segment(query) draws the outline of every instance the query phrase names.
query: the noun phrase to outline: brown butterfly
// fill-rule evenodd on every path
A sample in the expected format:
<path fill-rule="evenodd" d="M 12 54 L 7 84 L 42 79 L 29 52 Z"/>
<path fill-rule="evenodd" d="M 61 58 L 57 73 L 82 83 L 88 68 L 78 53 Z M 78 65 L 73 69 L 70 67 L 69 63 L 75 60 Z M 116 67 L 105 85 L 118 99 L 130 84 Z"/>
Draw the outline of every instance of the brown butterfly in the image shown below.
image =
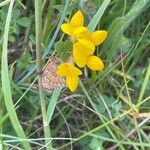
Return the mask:
<path fill-rule="evenodd" d="M 48 63 L 45 68 L 42 75 L 42 86 L 47 89 L 52 90 L 59 86 L 64 87 L 66 87 L 66 83 L 65 78 L 58 76 L 56 72 L 57 72 L 57 68 L 59 64 L 60 65 L 62 62 L 58 57 L 54 56 L 50 56 L 50 59 L 49 57 Z"/>

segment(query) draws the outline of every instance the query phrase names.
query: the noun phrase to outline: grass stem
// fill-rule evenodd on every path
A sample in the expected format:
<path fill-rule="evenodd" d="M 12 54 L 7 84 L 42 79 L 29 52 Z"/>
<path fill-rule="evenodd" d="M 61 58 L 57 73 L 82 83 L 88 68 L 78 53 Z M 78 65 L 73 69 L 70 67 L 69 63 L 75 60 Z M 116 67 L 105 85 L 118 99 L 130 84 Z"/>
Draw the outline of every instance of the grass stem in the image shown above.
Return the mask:
<path fill-rule="evenodd" d="M 39 90 L 40 100 L 42 114 L 43 120 L 44 131 L 44 135 L 46 140 L 45 141 L 45 145 L 47 145 L 47 150 L 51 150 L 52 148 L 51 142 L 48 140 L 47 139 L 51 137 L 49 125 L 47 119 L 46 107 L 45 103 L 44 90 L 42 86 L 42 65 L 41 61 L 42 57 L 41 44 L 42 25 L 42 0 L 35 0 L 35 18 L 36 34 L 36 61 L 38 77 Z"/>
<path fill-rule="evenodd" d="M 21 143 L 24 150 L 31 150 L 30 144 L 29 143 L 26 139 L 27 139 L 24 131 L 18 119 L 18 117 L 14 106 L 12 97 L 13 97 L 11 88 L 11 84 L 9 76 L 8 59 L 7 55 L 8 49 L 8 45 L 9 29 L 11 21 L 12 13 L 14 4 L 14 0 L 11 0 L 9 6 L 7 15 L 6 20 L 4 32 L 4 34 L 2 46 L 2 58 L 1 63 L 2 61 L 1 72 L 2 90 L 5 104 L 10 120 L 13 127 L 18 137 L 21 138 L 25 139 L 26 140 L 22 142 Z"/>
<path fill-rule="evenodd" d="M 147 86 L 148 82 L 150 78 L 150 63 L 149 63 L 145 77 L 141 90 L 139 95 L 137 104 L 139 104 L 142 100 Z"/>

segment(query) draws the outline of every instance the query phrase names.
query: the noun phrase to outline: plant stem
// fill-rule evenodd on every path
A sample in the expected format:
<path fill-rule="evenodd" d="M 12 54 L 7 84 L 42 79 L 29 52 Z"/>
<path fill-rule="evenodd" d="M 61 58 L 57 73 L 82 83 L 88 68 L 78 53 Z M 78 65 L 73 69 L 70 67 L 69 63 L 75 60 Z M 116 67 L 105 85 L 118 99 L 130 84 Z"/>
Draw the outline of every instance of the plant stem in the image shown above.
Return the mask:
<path fill-rule="evenodd" d="M 36 58 L 37 70 L 38 76 L 39 92 L 40 100 L 42 116 L 43 118 L 44 133 L 45 139 L 45 144 L 47 148 L 47 150 L 51 150 L 52 148 L 52 146 L 49 140 L 47 139 L 51 137 L 49 125 L 47 119 L 46 107 L 45 102 L 44 94 L 44 90 L 42 86 L 42 65 L 41 60 L 42 60 L 41 43 L 42 27 L 42 0 L 35 0 L 35 18 L 36 34 Z"/>
<path fill-rule="evenodd" d="M 1 72 L 2 90 L 3 95 L 5 104 L 7 111 L 7 113 L 10 119 L 12 125 L 18 137 L 23 139 L 27 141 L 22 141 L 21 143 L 24 150 L 31 150 L 31 148 L 29 143 L 30 142 L 25 139 L 27 139 L 24 131 L 18 119 L 16 111 L 14 106 L 12 97 L 13 97 L 11 89 L 11 82 L 9 76 L 8 58 L 7 55 L 8 47 L 8 43 L 9 31 L 12 15 L 13 8 L 15 0 L 11 0 L 9 6 L 7 15 L 5 25 L 4 34 L 3 38 L 2 49 Z"/>

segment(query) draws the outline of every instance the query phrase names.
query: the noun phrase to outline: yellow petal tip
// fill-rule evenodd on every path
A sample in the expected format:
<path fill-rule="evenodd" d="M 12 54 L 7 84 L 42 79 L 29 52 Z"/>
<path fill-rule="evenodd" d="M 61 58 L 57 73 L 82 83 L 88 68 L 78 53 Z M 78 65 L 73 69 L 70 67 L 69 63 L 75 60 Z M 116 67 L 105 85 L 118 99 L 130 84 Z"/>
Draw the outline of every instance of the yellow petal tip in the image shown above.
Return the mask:
<path fill-rule="evenodd" d="M 89 56 L 87 60 L 87 66 L 92 70 L 102 70 L 104 68 L 104 64 L 102 60 L 98 57 L 93 55 L 94 56 Z"/>
<path fill-rule="evenodd" d="M 83 26 L 84 22 L 84 18 L 82 12 L 80 10 L 76 12 L 73 16 L 70 22 L 71 24 L 72 25 L 78 27 Z"/>

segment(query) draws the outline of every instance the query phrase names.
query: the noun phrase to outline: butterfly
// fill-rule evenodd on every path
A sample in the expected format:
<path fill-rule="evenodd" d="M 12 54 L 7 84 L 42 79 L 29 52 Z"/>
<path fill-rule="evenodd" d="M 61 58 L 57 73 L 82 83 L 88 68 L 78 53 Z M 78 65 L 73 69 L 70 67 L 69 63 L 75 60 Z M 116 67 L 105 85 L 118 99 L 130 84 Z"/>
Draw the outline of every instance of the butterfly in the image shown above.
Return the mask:
<path fill-rule="evenodd" d="M 59 64 L 60 65 L 62 62 L 58 57 L 54 56 L 50 56 L 49 61 L 48 59 L 48 63 L 44 69 L 42 75 L 42 84 L 43 88 L 50 90 L 52 90 L 58 87 L 58 86 L 65 87 L 66 87 L 66 82 L 64 77 L 62 77 L 58 76 L 56 72 L 57 72 L 57 68 Z"/>

